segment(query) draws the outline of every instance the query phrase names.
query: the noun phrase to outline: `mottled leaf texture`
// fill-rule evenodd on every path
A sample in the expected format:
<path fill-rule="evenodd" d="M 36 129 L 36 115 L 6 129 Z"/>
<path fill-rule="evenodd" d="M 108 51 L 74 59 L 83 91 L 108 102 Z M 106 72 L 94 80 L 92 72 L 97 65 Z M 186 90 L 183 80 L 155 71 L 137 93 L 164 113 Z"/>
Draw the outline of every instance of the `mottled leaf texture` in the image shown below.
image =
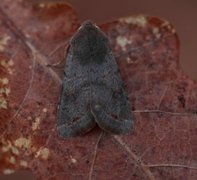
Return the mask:
<path fill-rule="evenodd" d="M 185 75 L 179 67 L 178 59 L 179 53 L 179 44 L 176 31 L 167 21 L 153 17 L 141 15 L 122 18 L 110 23 L 104 24 L 99 26 L 108 38 L 117 63 L 121 78 L 126 86 L 125 90 L 128 94 L 132 107 L 131 112 L 134 124 L 133 129 L 128 135 L 111 135 L 96 127 L 84 135 L 73 138 L 62 139 L 59 135 L 57 129 L 57 109 L 61 88 L 61 80 L 54 70 L 45 65 L 57 63 L 64 57 L 66 44 L 76 31 L 80 25 L 72 8 L 65 4 L 29 4 L 25 1 L 19 0 L 1 0 L 0 7 L 0 171 L 6 175 L 20 169 L 27 169 L 35 175 L 37 179 L 56 179 L 60 180 L 69 179 L 130 179 L 134 180 L 155 179 L 165 180 L 170 179 L 184 179 L 193 180 L 197 179 L 197 83 Z"/>
<path fill-rule="evenodd" d="M 85 21 L 74 36 L 72 38 L 66 60 L 67 64 L 65 70 L 58 114 L 58 129 L 62 137 L 71 137 L 83 134 L 94 128 L 96 123 L 104 130 L 116 134 L 123 134 L 128 133 L 131 128 L 132 123 L 131 118 L 131 110 L 126 93 L 123 88 L 123 83 L 118 73 L 117 65 L 110 47 L 108 39 L 104 33 L 90 21 Z"/>

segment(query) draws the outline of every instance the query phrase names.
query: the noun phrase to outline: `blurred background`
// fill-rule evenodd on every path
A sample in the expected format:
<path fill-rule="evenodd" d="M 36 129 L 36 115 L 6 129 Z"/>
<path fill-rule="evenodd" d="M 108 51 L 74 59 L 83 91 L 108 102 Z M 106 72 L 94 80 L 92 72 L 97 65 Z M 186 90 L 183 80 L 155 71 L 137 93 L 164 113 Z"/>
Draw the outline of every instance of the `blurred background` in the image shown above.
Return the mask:
<path fill-rule="evenodd" d="M 180 60 L 180 65 L 184 72 L 193 79 L 197 80 L 197 17 L 197 1 L 193 0 L 183 1 L 173 0 L 175 1 L 169 0 L 162 1 L 154 0 L 97 0 L 65 0 L 73 6 L 77 13 L 80 20 L 83 21 L 87 19 L 90 19 L 98 24 L 101 23 L 111 21 L 117 18 L 131 15 L 142 14 L 150 15 L 159 17 L 167 20 L 173 24 L 176 29 L 179 36 L 181 45 Z M 25 171 L 20 171 L 10 175 L 0 175 L 0 180 L 24 180 L 22 179 L 34 180 L 35 178 L 31 172 Z M 34 2 L 53 1 L 51 0 L 32 0 Z"/>

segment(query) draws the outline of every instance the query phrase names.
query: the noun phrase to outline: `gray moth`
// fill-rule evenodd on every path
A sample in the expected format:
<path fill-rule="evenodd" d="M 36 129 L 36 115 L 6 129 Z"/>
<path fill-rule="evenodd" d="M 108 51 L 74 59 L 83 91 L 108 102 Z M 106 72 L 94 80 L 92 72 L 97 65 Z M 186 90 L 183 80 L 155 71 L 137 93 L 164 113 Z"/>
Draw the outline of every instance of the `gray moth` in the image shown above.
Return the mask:
<path fill-rule="evenodd" d="M 78 136 L 86 133 L 95 127 L 96 124 L 103 130 L 113 134 L 127 134 L 130 130 L 132 126 L 131 107 L 124 89 L 124 84 L 119 74 L 117 64 L 109 44 L 109 41 L 106 35 L 95 25 L 90 21 L 85 21 L 71 39 L 67 53 L 66 60 L 66 65 L 64 69 L 64 75 L 58 110 L 58 115 L 57 128 L 61 137 L 65 138 Z"/>

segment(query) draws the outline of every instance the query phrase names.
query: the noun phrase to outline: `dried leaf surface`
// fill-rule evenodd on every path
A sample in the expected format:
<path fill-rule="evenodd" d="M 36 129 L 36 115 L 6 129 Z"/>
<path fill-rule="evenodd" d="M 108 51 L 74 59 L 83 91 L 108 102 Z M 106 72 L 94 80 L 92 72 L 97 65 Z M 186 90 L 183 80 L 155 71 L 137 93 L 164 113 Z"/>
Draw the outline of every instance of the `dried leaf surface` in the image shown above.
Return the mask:
<path fill-rule="evenodd" d="M 30 169 L 38 179 L 140 179 L 197 179 L 197 84 L 185 75 L 179 67 L 178 57 L 179 53 L 179 44 L 176 31 L 167 21 L 148 16 L 133 16 L 119 19 L 111 23 L 104 24 L 99 26 L 105 31 L 109 38 L 118 63 L 121 75 L 127 86 L 126 88 L 132 105 L 132 112 L 134 119 L 134 128 L 128 136 L 115 136 L 103 133 L 98 127 L 81 137 L 66 139 L 62 139 L 58 136 L 56 128 L 56 116 L 61 84 L 61 80 L 55 71 L 45 65 L 51 63 L 56 63 L 64 57 L 66 44 L 79 25 L 78 20 L 73 9 L 69 6 L 64 4 L 48 4 L 30 5 L 21 1 L 2 0 L 0 7 L 0 155 L 0 169 L 2 173 L 8 174 L 20 169 Z"/>

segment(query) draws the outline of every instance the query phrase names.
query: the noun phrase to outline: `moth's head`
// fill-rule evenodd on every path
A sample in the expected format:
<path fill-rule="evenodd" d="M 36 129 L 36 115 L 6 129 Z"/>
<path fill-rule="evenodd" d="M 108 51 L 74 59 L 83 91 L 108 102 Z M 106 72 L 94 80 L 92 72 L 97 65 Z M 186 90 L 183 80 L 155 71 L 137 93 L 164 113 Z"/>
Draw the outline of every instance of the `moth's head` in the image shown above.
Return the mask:
<path fill-rule="evenodd" d="M 76 33 L 71 40 L 70 46 L 73 56 L 76 56 L 79 61 L 83 64 L 92 63 L 90 62 L 102 63 L 104 60 L 107 53 L 109 49 L 109 42 L 107 36 L 95 25 L 90 21 L 85 21 L 80 27 Z"/>

